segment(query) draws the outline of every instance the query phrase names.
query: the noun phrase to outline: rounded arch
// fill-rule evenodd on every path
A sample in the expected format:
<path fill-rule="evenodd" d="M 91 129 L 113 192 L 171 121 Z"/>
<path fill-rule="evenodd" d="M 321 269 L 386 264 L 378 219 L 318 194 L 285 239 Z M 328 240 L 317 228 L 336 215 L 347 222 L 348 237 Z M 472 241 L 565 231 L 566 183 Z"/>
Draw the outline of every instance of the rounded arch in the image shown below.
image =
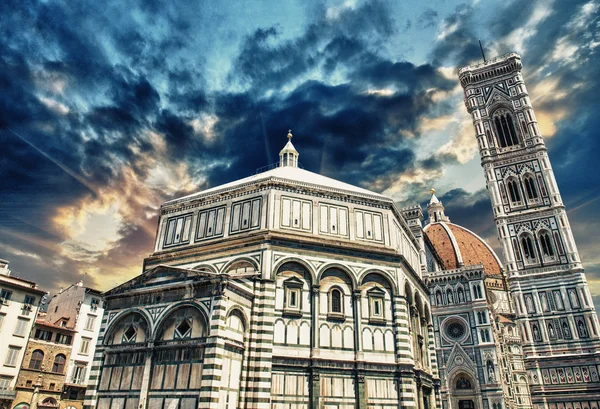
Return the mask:
<path fill-rule="evenodd" d="M 151 328 L 152 328 L 151 324 L 152 320 L 145 311 L 139 308 L 131 308 L 123 311 L 113 318 L 111 323 L 109 324 L 103 339 L 103 345 L 107 345 L 114 344 L 114 337 L 119 332 L 123 332 L 124 328 L 119 327 L 131 318 L 133 323 L 135 317 L 140 318 L 143 327 L 145 327 L 144 336 L 144 340 L 150 339 L 152 334 Z M 118 343 L 122 343 L 120 340 Z"/>
<path fill-rule="evenodd" d="M 415 298 L 415 305 L 419 314 L 419 315 L 422 319 L 424 316 L 424 303 L 421 296 L 418 291 L 415 291 L 414 300 Z"/>
<path fill-rule="evenodd" d="M 412 287 L 410 284 L 409 280 L 405 280 L 404 289 L 404 295 L 406 299 L 407 304 L 409 305 L 413 305 L 414 303 L 414 296 Z"/>
<path fill-rule="evenodd" d="M 359 277 L 358 281 L 360 284 L 362 286 L 370 280 L 378 283 L 389 289 L 391 292 L 392 298 L 397 292 L 397 287 L 393 278 L 387 272 L 377 269 L 370 269 L 363 272 Z"/>
<path fill-rule="evenodd" d="M 63 374 L 65 370 L 66 362 L 66 355 L 61 353 L 58 353 L 54 358 L 53 364 L 51 372 L 58 374 Z"/>
<path fill-rule="evenodd" d="M 246 313 L 243 310 L 240 306 L 235 305 L 231 307 L 230 307 L 226 315 L 226 321 L 231 316 L 236 316 L 240 319 L 243 326 L 245 332 L 248 328 L 249 324 L 249 320 Z"/>
<path fill-rule="evenodd" d="M 48 397 L 44 399 L 39 406 L 50 407 L 58 407 L 58 403 L 55 398 L 51 397 Z"/>
<path fill-rule="evenodd" d="M 193 302 L 187 301 L 183 301 L 172 306 L 164 311 L 156 322 L 153 340 L 159 341 L 163 338 L 177 339 L 182 338 L 197 338 L 207 336 L 208 328 L 208 319 L 206 314 L 201 306 Z M 195 317 L 198 325 L 194 321 Z"/>
<path fill-rule="evenodd" d="M 32 352 L 31 357 L 29 363 L 28 369 L 31 369 L 40 370 L 42 366 L 43 360 L 45 355 L 43 351 L 41 349 L 37 349 Z"/>
<path fill-rule="evenodd" d="M 201 271 L 204 270 L 208 270 L 208 272 L 215 274 L 219 273 L 218 272 L 218 271 L 214 266 L 207 264 L 202 263 L 204 264 L 199 264 L 192 267 L 191 270 Z"/>
<path fill-rule="evenodd" d="M 318 283 L 320 283 L 326 275 L 331 273 L 336 270 L 344 274 L 348 279 L 350 286 L 350 291 L 352 291 L 358 287 L 358 282 L 357 284 L 356 278 L 353 272 L 345 266 L 337 263 L 329 263 L 320 268 L 317 274 Z"/>
<path fill-rule="evenodd" d="M 29 403 L 23 402 L 21 402 L 13 407 L 13 409 L 29 409 L 30 407 Z"/>
<path fill-rule="evenodd" d="M 308 285 L 310 289 L 314 282 L 314 276 L 312 271 L 306 267 L 306 263 L 301 263 L 295 260 L 287 260 L 289 261 L 280 264 L 277 268 L 273 270 L 275 273 L 275 279 L 277 280 L 284 275 L 284 273 L 290 273 L 299 275 Z M 286 278 L 290 278 L 290 274 L 287 274 Z"/>
<path fill-rule="evenodd" d="M 471 374 L 467 372 L 462 369 L 460 369 L 450 376 L 450 386 L 453 391 L 477 391 L 477 385 L 475 381 L 475 377 Z"/>
<path fill-rule="evenodd" d="M 426 321 L 427 324 L 432 324 L 432 318 L 431 313 L 427 304 L 425 304 L 424 307 L 424 313 L 423 317 Z"/>
<path fill-rule="evenodd" d="M 247 318 L 245 314 L 242 309 L 238 306 L 233 306 L 228 312 L 226 316 L 226 324 L 228 332 L 228 337 L 238 342 L 243 343 L 245 339 L 248 327 L 248 323 Z"/>
<path fill-rule="evenodd" d="M 310 277 L 313 284 L 317 283 L 315 270 L 306 261 L 296 257 L 285 257 L 277 262 L 274 266 L 273 270 L 275 274 L 279 274 L 282 270 L 281 270 L 284 265 L 290 263 L 296 263 L 303 267 L 306 271 Z"/>
<path fill-rule="evenodd" d="M 253 268 L 255 272 L 261 270 L 257 262 L 251 258 L 242 256 L 229 261 L 222 267 L 220 272 L 225 273 L 230 273 L 230 270 L 234 274 L 238 274 L 241 272 L 236 272 L 237 270 L 244 269 Z M 243 271 L 242 273 L 246 272 L 246 273 L 251 271 Z"/>

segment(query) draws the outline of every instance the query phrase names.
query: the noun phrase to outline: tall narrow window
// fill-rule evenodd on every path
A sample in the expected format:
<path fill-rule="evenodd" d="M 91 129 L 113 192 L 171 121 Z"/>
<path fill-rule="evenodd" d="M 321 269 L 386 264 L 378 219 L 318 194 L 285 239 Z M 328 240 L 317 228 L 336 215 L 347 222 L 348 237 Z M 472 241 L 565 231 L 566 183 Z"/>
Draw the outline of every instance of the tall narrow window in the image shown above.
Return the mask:
<path fill-rule="evenodd" d="M 501 124 L 501 119 L 497 116 L 494 121 L 495 123 L 496 130 L 499 140 L 500 143 L 500 147 L 505 147 L 507 146 L 506 139 L 503 128 Z"/>
<path fill-rule="evenodd" d="M 342 314 L 343 312 L 342 302 L 343 298 L 342 297 L 342 293 L 340 289 L 335 288 L 330 291 L 329 295 L 330 307 L 330 313 L 337 314 Z"/>
<path fill-rule="evenodd" d="M 522 237 L 521 242 L 523 249 L 524 254 L 527 261 L 535 261 L 536 258 L 532 240 L 530 236 L 526 235 Z"/>
<path fill-rule="evenodd" d="M 553 246 L 551 242 L 551 237 L 549 233 L 547 232 L 542 232 L 539 237 L 540 241 L 540 243 L 543 255 L 547 257 L 553 257 L 555 253 L 554 252 Z"/>
<path fill-rule="evenodd" d="M 524 178 L 525 189 L 527 194 L 527 198 L 531 200 L 533 200 L 538 198 L 538 193 L 536 188 L 534 179 L 533 177 L 529 175 Z"/>
<path fill-rule="evenodd" d="M 498 137 L 500 147 L 506 147 L 515 145 L 519 144 L 519 141 L 512 116 L 507 110 L 501 110 L 494 115 L 494 123 Z"/>
<path fill-rule="evenodd" d="M 516 180 L 513 179 L 508 181 L 508 185 L 509 195 L 512 202 L 519 202 L 521 201 L 519 185 Z"/>

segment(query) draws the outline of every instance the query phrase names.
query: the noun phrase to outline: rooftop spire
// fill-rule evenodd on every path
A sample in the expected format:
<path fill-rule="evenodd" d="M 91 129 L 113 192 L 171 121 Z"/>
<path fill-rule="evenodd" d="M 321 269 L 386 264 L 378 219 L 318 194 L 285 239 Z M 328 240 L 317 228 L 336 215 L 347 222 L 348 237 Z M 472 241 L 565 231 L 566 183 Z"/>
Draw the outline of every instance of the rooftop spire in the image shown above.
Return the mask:
<path fill-rule="evenodd" d="M 279 157 L 280 155 L 280 162 L 279 167 L 298 167 L 298 160 L 299 154 L 296 150 L 291 141 L 292 137 L 293 137 L 291 129 L 287 133 L 288 142 L 280 152 Z"/>
<path fill-rule="evenodd" d="M 450 222 L 449 218 L 445 216 L 444 207 L 435 194 L 435 188 L 430 188 L 431 197 L 427 209 L 428 214 L 429 218 L 429 223 Z"/>

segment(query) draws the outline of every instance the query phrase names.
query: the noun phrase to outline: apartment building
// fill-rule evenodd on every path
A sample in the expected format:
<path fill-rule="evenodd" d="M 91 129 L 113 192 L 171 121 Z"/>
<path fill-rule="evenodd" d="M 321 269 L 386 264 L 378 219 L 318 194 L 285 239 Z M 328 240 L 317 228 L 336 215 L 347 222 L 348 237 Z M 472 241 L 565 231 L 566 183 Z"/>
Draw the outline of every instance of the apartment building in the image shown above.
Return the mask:
<path fill-rule="evenodd" d="M 8 409 L 16 396 L 15 387 L 17 379 L 31 331 L 36 319 L 41 298 L 46 294 L 40 290 L 35 282 L 12 276 L 8 261 L 0 259 L 0 409 Z"/>

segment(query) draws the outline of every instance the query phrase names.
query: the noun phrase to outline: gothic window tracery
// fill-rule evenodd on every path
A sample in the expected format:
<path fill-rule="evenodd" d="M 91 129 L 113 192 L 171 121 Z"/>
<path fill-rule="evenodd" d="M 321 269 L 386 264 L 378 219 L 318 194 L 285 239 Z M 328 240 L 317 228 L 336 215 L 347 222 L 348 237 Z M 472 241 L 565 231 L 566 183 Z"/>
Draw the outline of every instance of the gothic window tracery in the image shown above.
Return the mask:
<path fill-rule="evenodd" d="M 517 204 L 522 201 L 521 200 L 520 187 L 519 183 L 516 178 L 510 178 L 507 182 L 508 190 L 510 199 L 513 204 Z"/>
<path fill-rule="evenodd" d="M 525 261 L 530 263 L 534 263 L 537 259 L 532 238 L 530 234 L 524 234 L 521 238 L 521 243 Z"/>
<path fill-rule="evenodd" d="M 514 121 L 512 115 L 508 110 L 504 109 L 500 109 L 494 113 L 494 124 L 500 147 L 509 147 L 514 145 L 518 145 L 520 142 L 514 125 Z"/>
<path fill-rule="evenodd" d="M 528 200 L 537 200 L 539 197 L 537 189 L 535 180 L 533 176 L 528 174 L 523 179 Z"/>
<path fill-rule="evenodd" d="M 554 258 L 555 254 L 550 233 L 546 231 L 542 231 L 539 235 L 539 240 L 542 252 L 542 255 L 546 258 Z"/>

